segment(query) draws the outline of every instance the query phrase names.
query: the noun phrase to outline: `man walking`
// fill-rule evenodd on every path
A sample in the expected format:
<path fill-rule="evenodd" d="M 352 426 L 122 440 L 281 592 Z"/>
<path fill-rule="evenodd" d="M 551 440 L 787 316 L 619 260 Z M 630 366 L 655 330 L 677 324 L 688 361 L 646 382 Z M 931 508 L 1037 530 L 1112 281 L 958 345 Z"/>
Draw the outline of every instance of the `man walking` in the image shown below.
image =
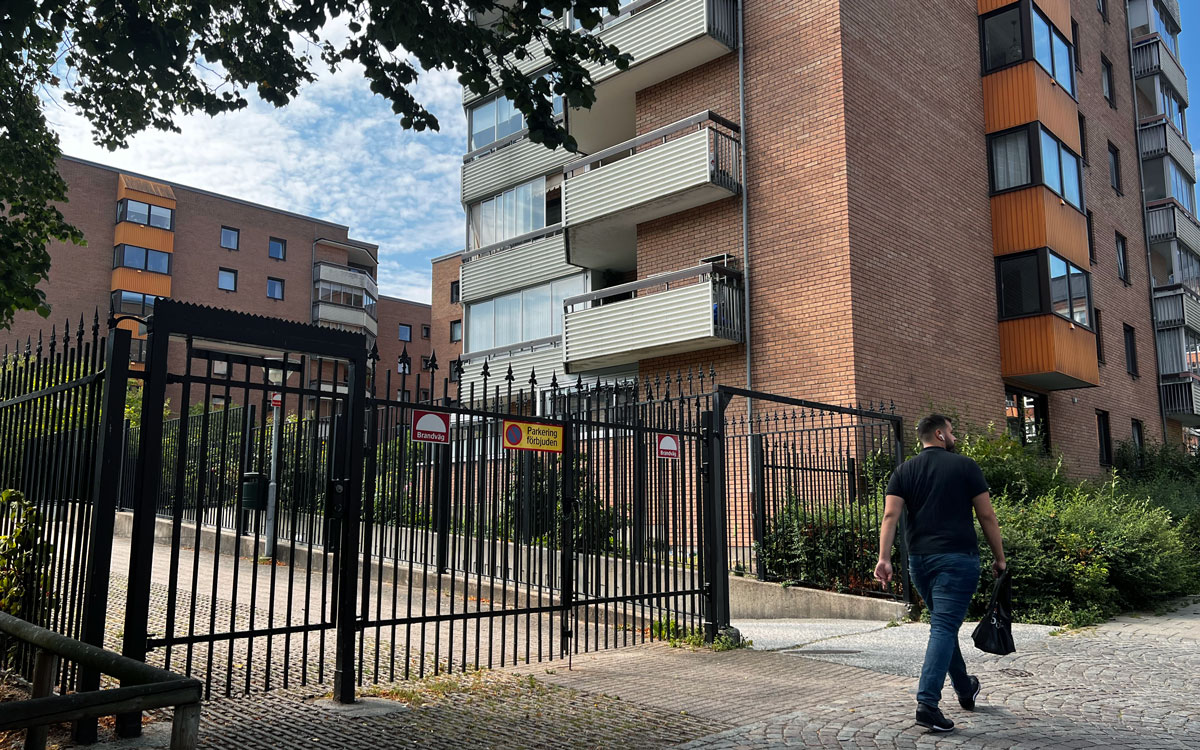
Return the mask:
<path fill-rule="evenodd" d="M 983 473 L 973 459 L 955 454 L 956 442 L 950 418 L 935 413 L 919 421 L 918 430 L 922 452 L 895 470 L 886 489 L 885 509 L 880 532 L 880 550 L 874 578 L 886 584 L 893 576 L 890 554 L 900 514 L 905 513 L 910 576 L 931 615 L 930 633 L 918 687 L 916 722 L 934 731 L 949 732 L 955 726 L 938 708 L 947 672 L 963 709 L 972 711 L 981 686 L 977 677 L 968 675 L 957 637 L 969 603 L 978 585 L 980 566 L 977 538 L 972 517 L 973 509 L 994 557 L 993 574 L 998 576 L 1006 567 L 1001 534 Z"/>

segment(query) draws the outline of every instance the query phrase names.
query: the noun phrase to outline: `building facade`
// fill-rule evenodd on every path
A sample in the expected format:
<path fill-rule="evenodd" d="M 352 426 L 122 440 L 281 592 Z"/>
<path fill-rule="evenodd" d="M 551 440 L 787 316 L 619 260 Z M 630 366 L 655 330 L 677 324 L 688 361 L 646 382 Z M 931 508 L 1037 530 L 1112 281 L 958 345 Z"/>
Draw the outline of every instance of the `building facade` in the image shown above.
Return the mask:
<path fill-rule="evenodd" d="M 50 279 L 42 288 L 51 307 L 53 323 L 84 321 L 89 326 L 98 309 L 102 326 L 109 311 L 129 317 L 117 325 L 132 331 L 134 369 L 144 360 L 146 331 L 137 319 L 152 313 L 155 299 L 170 298 L 269 317 L 363 332 L 372 340 L 386 330 L 395 336 L 399 321 L 388 317 L 393 313 L 418 331 L 429 326 L 429 306 L 380 297 L 376 281 L 378 246 L 351 238 L 345 226 L 64 156 L 58 166 L 68 186 L 68 201 L 60 207 L 66 219 L 84 232 L 86 247 L 52 242 Z M 31 312 L 18 313 L 6 338 L 22 340 L 48 328 L 50 324 Z M 417 341 L 414 357 L 428 354 L 427 342 Z"/>
<path fill-rule="evenodd" d="M 595 66 L 596 105 L 562 114 L 581 151 L 548 150 L 528 140 L 520 116 L 501 94 L 463 93 L 470 135 L 461 177 L 468 239 L 459 274 L 464 329 L 464 388 L 478 382 L 482 364 L 551 376 L 660 375 L 703 366 L 725 383 L 835 403 L 893 403 L 909 419 L 935 408 L 980 425 L 1006 425 L 1019 439 L 1052 447 L 1080 474 L 1102 470 L 1120 441 L 1181 440 L 1200 415 L 1196 306 L 1194 166 L 1186 135 L 1186 82 L 1176 56 L 1180 9 L 1169 0 L 1102 0 L 978 0 L 977 7 L 944 1 L 898 5 L 827 1 L 746 3 L 740 25 L 734 0 L 630 1 L 595 32 L 635 57 L 628 70 Z M 433 320 L 455 316 L 435 285 Z M 518 64 L 535 73 L 545 58 L 532 49 Z"/>

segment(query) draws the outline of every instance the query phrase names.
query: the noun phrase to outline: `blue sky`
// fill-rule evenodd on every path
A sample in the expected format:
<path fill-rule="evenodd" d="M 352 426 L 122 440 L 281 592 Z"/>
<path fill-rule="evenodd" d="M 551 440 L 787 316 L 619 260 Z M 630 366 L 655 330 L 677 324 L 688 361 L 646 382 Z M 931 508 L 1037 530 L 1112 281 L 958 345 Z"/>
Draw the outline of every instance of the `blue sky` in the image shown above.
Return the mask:
<path fill-rule="evenodd" d="M 1196 136 L 1200 131 L 1200 106 L 1194 106 L 1200 104 L 1200 75 L 1200 26 L 1189 32 L 1189 24 L 1200 24 L 1200 13 L 1193 14 L 1188 11 L 1200 8 L 1200 4 L 1195 4 L 1190 0 L 1185 0 L 1181 4 L 1181 32 L 1179 36 L 1179 45 L 1181 62 L 1189 78 L 1188 93 L 1193 106 L 1189 106 L 1188 119 L 1189 141 L 1193 146 L 1193 150 L 1200 148 L 1200 143 Z M 1197 167 L 1200 168 L 1200 154 L 1196 160 Z"/>

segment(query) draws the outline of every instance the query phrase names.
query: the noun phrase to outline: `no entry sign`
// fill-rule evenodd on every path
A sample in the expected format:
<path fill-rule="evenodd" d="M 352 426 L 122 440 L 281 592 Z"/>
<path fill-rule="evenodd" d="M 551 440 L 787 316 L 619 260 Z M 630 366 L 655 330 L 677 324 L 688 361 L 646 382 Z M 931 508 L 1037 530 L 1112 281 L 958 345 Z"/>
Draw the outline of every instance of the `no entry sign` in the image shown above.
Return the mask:
<path fill-rule="evenodd" d="M 448 444 L 450 440 L 450 433 L 449 414 L 445 413 L 420 410 L 413 410 L 411 428 L 412 441 L 439 444 Z"/>
<path fill-rule="evenodd" d="M 679 460 L 680 456 L 679 438 L 674 435 L 660 433 L 656 435 L 657 457 L 661 459 Z"/>
<path fill-rule="evenodd" d="M 558 453 L 563 452 L 563 427 L 558 425 L 551 425 L 510 420 L 505 420 L 503 424 L 503 446 L 507 449 L 536 451 Z"/>

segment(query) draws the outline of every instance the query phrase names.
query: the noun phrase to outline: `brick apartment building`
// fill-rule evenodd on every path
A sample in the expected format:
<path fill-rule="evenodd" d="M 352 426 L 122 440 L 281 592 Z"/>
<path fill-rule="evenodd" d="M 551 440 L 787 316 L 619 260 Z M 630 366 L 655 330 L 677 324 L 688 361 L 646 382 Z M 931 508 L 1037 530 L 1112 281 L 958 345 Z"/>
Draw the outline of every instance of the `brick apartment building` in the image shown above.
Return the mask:
<path fill-rule="evenodd" d="M 120 314 L 142 317 L 151 313 L 157 298 L 170 298 L 269 317 L 365 332 L 390 357 L 400 354 L 392 340 L 402 324 L 416 333 L 407 347 L 416 362 L 429 353 L 428 340 L 418 334 L 429 325 L 429 305 L 379 296 L 376 281 L 378 246 L 350 238 L 345 226 L 65 156 L 58 167 L 68 186 L 68 202 L 60 207 L 67 220 L 81 229 L 87 241 L 86 248 L 52 241 L 50 279 L 42 288 L 53 311 L 49 322 L 30 312 L 18 313 L 5 341 L 22 341 L 68 319 L 74 327 L 81 317 L 90 325 L 97 308 L 103 321 L 110 309 Z M 118 323 L 132 332 L 134 368 L 144 359 L 145 329 L 134 319 Z M 214 363 L 214 375 L 220 375 L 221 363 Z"/>
<path fill-rule="evenodd" d="M 1200 422 L 1200 230 L 1194 204 L 1194 162 L 1186 131 L 1187 84 L 1178 61 L 1179 6 L 1176 0 L 1129 1 L 1069 0 L 989 0 L 921 3 L 765 2 L 745 4 L 740 35 L 734 0 L 633 0 L 595 32 L 635 57 L 627 71 L 598 66 L 595 107 L 563 113 L 581 152 L 550 151 L 527 139 L 520 116 L 501 94 L 463 93 L 470 134 L 461 179 L 469 242 L 460 258 L 435 261 L 432 317 L 439 346 L 451 321 L 464 321 L 464 388 L 478 382 L 481 367 L 537 371 L 542 384 L 554 373 L 647 376 L 712 364 L 722 383 L 838 403 L 892 401 L 909 421 L 935 407 L 977 424 L 1006 425 L 1020 439 L 1060 450 L 1072 471 L 1091 474 L 1110 462 L 1118 441 L 1184 440 Z M 534 50 L 518 64 L 535 73 L 545 59 Z"/>

